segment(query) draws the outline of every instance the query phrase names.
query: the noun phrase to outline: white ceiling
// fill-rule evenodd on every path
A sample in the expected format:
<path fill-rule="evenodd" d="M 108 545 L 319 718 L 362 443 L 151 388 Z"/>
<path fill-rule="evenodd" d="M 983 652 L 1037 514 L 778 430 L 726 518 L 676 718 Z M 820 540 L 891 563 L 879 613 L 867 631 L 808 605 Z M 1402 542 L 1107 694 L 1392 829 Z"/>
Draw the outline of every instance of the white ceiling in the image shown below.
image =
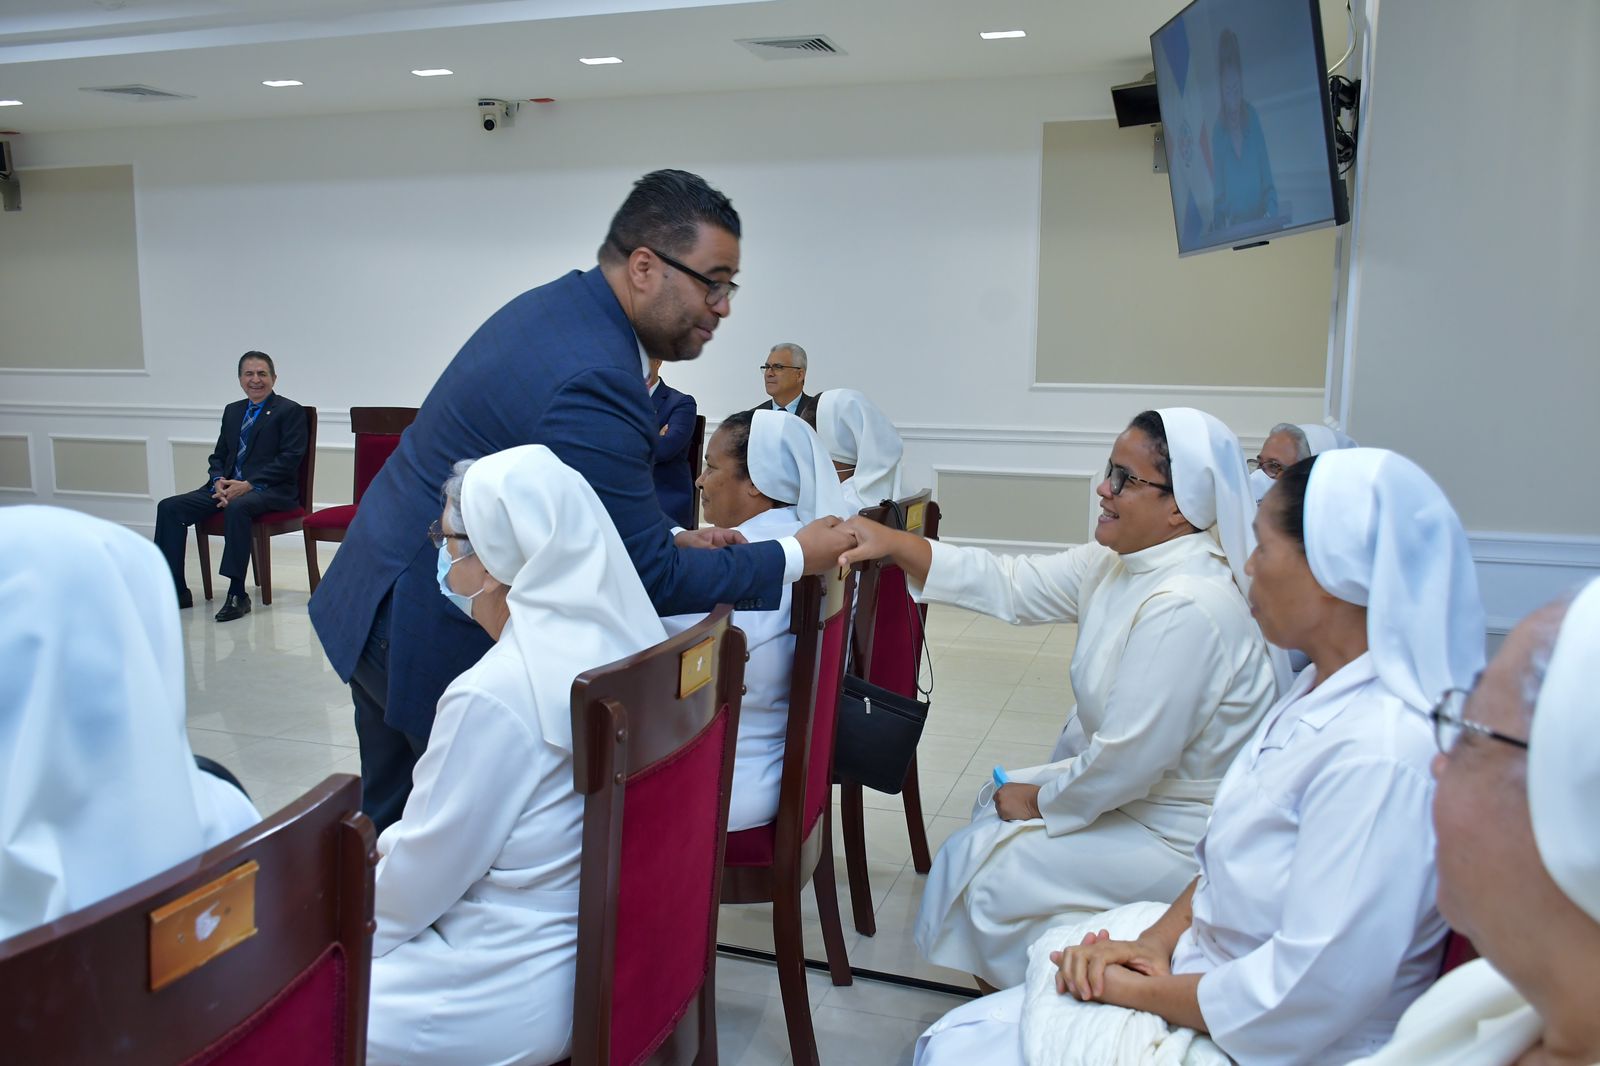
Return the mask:
<path fill-rule="evenodd" d="M 1079 70 L 1149 67 L 1148 34 L 1183 6 L 1185 0 L 519 0 L 6 0 L 0 10 L 0 99 L 21 99 L 23 106 L 0 108 L 0 129 L 39 132 L 280 116 L 471 106 L 477 97 L 574 99 L 809 86 L 1062 74 Z M 846 55 L 765 62 L 734 42 L 741 38 L 826 34 Z M 192 100 L 149 102 L 100 97 L 81 88 L 131 83 L 192 95 Z M 1343 1 L 1324 0 L 1330 52 L 1344 41 Z M 1025 40 L 981 41 L 980 30 L 1025 29 Z M 436 66 L 455 70 L 452 77 L 423 79 L 408 72 Z M 579 57 L 621 56 L 620 65 L 584 66 Z M 268 89 L 266 79 L 301 79 L 302 87 Z"/>

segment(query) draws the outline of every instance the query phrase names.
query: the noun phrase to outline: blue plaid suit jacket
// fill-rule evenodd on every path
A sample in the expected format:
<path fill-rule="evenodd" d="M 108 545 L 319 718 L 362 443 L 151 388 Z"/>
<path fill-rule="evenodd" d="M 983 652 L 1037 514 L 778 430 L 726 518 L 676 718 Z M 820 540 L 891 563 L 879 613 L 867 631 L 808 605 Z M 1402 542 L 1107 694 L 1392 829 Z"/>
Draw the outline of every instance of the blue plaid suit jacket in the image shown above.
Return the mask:
<path fill-rule="evenodd" d="M 714 550 L 678 549 L 657 499 L 652 473 L 659 425 L 642 376 L 636 335 L 598 268 L 576 272 L 516 297 L 481 326 L 441 374 L 397 448 L 366 492 L 344 542 L 309 604 L 311 619 L 335 672 L 348 682 L 368 638 L 378 607 L 392 591 L 386 722 L 416 737 L 428 735 L 438 698 L 451 680 L 476 662 L 491 644 L 485 633 L 444 598 L 436 585 L 436 554 L 425 533 L 442 509 L 440 490 L 454 462 L 530 443 L 543 444 L 586 478 L 606 507 L 660 615 L 706 611 L 724 601 L 752 611 L 778 608 L 785 558 L 776 541 Z M 575 664 L 575 672 L 600 664 Z"/>

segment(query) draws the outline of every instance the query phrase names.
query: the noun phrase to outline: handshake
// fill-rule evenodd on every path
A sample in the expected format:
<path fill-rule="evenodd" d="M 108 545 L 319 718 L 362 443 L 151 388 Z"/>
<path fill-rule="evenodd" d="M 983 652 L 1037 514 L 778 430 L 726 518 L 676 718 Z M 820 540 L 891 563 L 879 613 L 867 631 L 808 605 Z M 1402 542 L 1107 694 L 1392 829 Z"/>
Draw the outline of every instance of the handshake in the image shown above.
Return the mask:
<path fill-rule="evenodd" d="M 804 554 L 806 574 L 818 574 L 840 566 L 850 565 L 859 560 L 850 554 L 858 547 L 860 519 L 845 521 L 826 515 L 808 524 L 794 535 Z M 716 548 L 745 543 L 745 538 L 736 530 L 708 527 L 695 530 L 686 530 L 677 536 L 676 543 L 683 547 Z"/>

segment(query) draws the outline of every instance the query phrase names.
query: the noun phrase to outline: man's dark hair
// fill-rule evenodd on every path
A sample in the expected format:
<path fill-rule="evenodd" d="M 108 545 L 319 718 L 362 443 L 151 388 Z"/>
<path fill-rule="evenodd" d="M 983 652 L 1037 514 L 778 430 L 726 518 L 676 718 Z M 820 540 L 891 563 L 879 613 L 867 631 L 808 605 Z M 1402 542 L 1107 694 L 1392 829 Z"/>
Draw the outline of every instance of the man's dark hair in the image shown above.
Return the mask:
<path fill-rule="evenodd" d="M 1137 429 L 1149 437 L 1157 452 L 1156 468 L 1162 479 L 1169 484 L 1172 482 L 1169 448 L 1163 419 L 1156 410 L 1147 410 L 1135 416 L 1128 428 Z"/>
<path fill-rule="evenodd" d="M 598 253 L 599 261 L 613 263 L 640 247 L 651 247 L 672 256 L 684 255 L 693 247 L 700 223 L 720 227 L 736 238 L 741 236 L 740 218 L 727 197 L 707 184 L 703 178 L 690 172 L 669 169 L 655 171 L 641 177 L 611 221 L 607 236 Z"/>
<path fill-rule="evenodd" d="M 748 465 L 749 438 L 753 422 L 753 411 L 742 411 L 723 418 L 717 432 L 725 435 L 724 447 L 730 460 L 734 463 L 738 478 L 745 481 L 750 480 Z"/>
<path fill-rule="evenodd" d="M 1298 462 L 1284 470 L 1275 481 L 1268 495 L 1277 503 L 1276 516 L 1268 519 L 1275 522 L 1278 528 L 1298 545 L 1303 554 L 1305 550 L 1305 501 L 1310 476 L 1317 457 L 1313 456 Z"/>
<path fill-rule="evenodd" d="M 242 377 L 244 361 L 255 359 L 263 361 L 267 364 L 270 374 L 275 378 L 276 372 L 272 358 L 264 352 L 251 350 L 243 354 L 238 361 L 237 375 Z"/>

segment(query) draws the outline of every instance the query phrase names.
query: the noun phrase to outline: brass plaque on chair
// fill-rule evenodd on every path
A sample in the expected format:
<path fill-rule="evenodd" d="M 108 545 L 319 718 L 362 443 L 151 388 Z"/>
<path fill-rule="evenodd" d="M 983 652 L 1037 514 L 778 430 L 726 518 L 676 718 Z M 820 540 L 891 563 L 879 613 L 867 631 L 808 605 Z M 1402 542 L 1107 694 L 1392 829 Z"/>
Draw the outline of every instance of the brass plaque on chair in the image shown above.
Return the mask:
<path fill-rule="evenodd" d="M 680 659 L 680 677 L 678 698 L 683 699 L 710 683 L 713 677 L 715 658 L 715 637 L 709 637 L 700 643 L 684 651 Z"/>
<path fill-rule="evenodd" d="M 158 990 L 204 965 L 214 958 L 256 934 L 254 918 L 255 880 L 260 865 L 252 859 L 212 882 L 150 913 L 150 975 L 152 991 Z"/>
<path fill-rule="evenodd" d="M 921 532 L 924 526 L 926 502 L 919 502 L 911 505 L 906 509 L 906 530 L 910 532 Z"/>
<path fill-rule="evenodd" d="M 845 580 L 848 573 L 848 568 L 839 568 L 836 573 L 826 578 L 824 589 L 824 600 L 821 612 L 821 619 L 825 621 L 834 617 L 844 607 L 844 599 L 843 595 Z"/>

